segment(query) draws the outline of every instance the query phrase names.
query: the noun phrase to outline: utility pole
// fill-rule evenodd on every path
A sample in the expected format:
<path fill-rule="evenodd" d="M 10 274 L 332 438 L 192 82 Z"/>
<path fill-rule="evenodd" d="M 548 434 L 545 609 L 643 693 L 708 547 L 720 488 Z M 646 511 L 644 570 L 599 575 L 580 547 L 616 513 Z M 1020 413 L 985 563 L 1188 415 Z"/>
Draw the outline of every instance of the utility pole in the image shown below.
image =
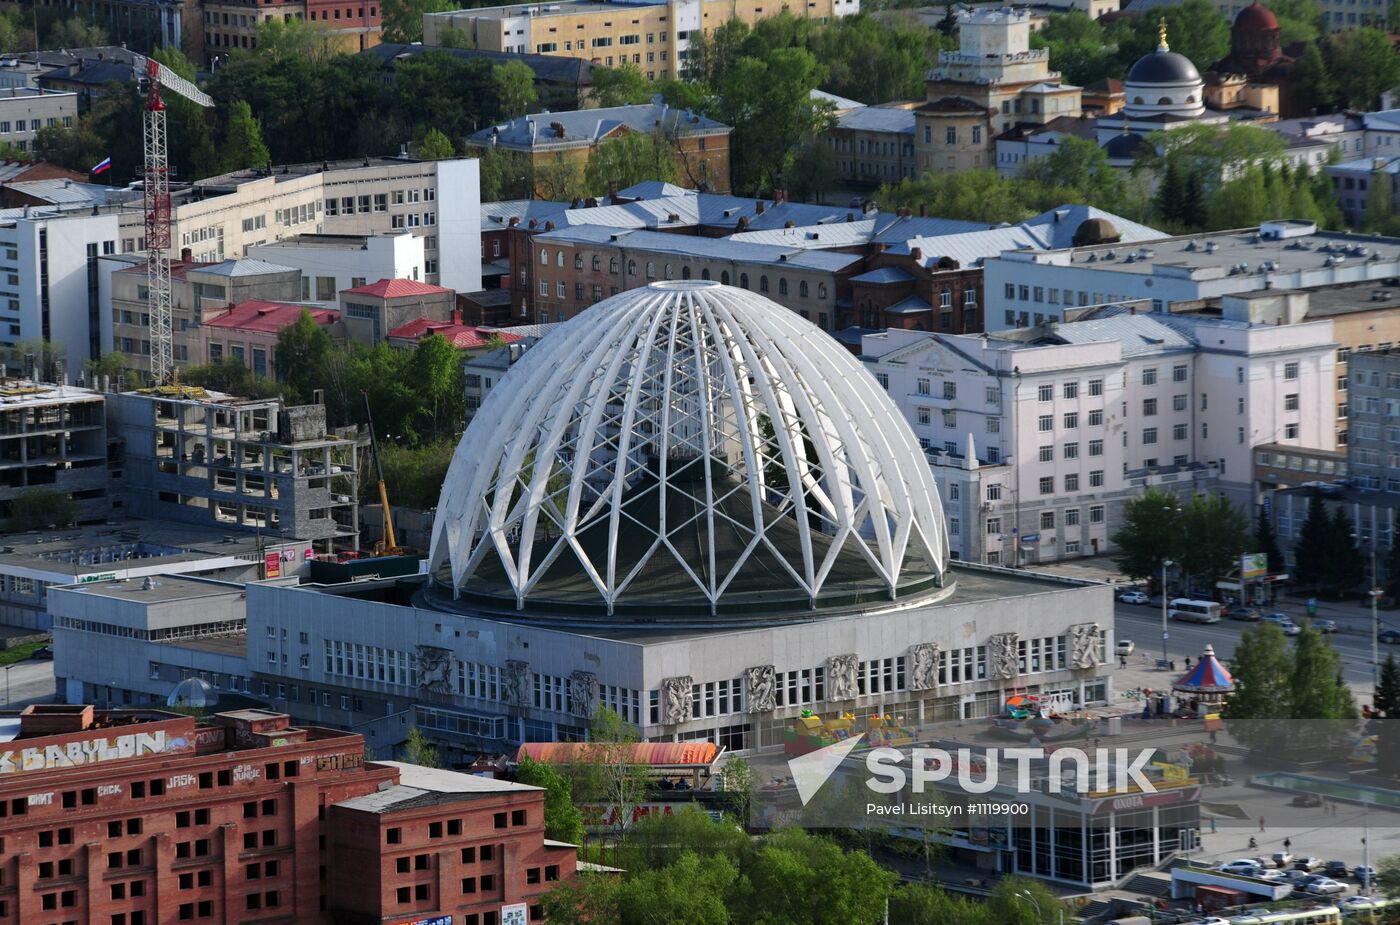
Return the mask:
<path fill-rule="evenodd" d="M 1161 633 L 1162 643 L 1162 666 L 1165 670 L 1168 665 L 1168 606 L 1167 583 L 1167 569 L 1175 563 L 1169 559 L 1164 559 L 1162 563 L 1161 574 L 1162 616 L 1162 629 Z"/>
<path fill-rule="evenodd" d="M 1370 573 L 1371 583 L 1370 593 L 1371 625 L 1371 637 L 1373 690 L 1379 681 L 1379 632 L 1378 601 L 1381 591 L 1377 569 L 1376 538 L 1373 530 L 1370 553 L 1371 567 Z"/>

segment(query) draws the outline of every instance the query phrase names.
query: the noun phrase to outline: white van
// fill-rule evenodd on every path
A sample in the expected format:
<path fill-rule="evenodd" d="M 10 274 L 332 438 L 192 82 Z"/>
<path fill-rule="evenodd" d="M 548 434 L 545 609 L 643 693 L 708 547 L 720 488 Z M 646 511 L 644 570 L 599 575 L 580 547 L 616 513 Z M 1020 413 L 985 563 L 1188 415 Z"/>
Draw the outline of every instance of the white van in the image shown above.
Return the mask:
<path fill-rule="evenodd" d="M 1197 623 L 1210 624 L 1221 622 L 1221 605 L 1215 602 L 1184 599 L 1175 599 L 1169 602 L 1169 615 L 1171 619 Z"/>

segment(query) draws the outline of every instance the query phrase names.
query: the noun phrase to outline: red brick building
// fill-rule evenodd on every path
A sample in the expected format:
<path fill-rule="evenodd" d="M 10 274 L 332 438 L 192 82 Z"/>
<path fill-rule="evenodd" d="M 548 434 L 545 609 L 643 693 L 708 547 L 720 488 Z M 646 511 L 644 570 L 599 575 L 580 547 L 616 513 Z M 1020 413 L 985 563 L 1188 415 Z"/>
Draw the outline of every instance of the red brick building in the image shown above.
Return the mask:
<path fill-rule="evenodd" d="M 388 763 L 365 762 L 362 736 L 327 729 L 290 727 L 287 715 L 251 709 L 201 719 L 160 711 L 95 711 L 93 707 L 59 705 L 0 714 L 0 923 L 7 925 L 163 925 L 167 923 L 384 923 L 429 916 L 460 925 L 498 924 L 504 909 L 537 908 L 539 897 L 575 871 L 574 850 L 543 839 L 543 792 L 535 788 Z"/>

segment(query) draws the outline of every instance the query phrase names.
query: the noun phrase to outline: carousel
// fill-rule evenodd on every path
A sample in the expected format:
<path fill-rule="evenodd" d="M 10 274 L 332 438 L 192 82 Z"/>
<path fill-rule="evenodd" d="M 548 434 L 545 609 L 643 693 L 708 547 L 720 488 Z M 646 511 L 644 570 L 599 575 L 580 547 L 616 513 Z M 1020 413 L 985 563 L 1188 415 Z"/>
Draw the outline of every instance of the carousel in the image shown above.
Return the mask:
<path fill-rule="evenodd" d="M 1236 685 L 1231 675 L 1215 654 L 1212 646 L 1208 644 L 1197 665 L 1174 683 L 1172 689 L 1179 702 L 1189 707 L 1190 711 L 1199 714 L 1218 713 L 1228 696 L 1235 691 Z"/>

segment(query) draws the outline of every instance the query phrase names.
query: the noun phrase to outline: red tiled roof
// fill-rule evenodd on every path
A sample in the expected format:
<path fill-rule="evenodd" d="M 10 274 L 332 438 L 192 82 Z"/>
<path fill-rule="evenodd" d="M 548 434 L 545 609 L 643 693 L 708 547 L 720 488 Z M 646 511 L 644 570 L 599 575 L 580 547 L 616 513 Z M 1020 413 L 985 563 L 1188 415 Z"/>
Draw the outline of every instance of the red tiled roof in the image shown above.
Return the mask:
<path fill-rule="evenodd" d="M 503 344 L 520 340 L 520 336 L 498 331 L 482 331 L 476 327 L 453 322 L 434 321 L 426 318 L 419 318 L 391 330 L 386 334 L 390 338 L 406 339 L 415 341 L 434 334 L 441 334 L 457 349 L 469 349 L 486 345 L 496 338 Z"/>
<path fill-rule="evenodd" d="M 348 293 L 374 296 L 382 298 L 395 298 L 453 292 L 449 289 L 408 279 L 382 279 L 374 283 L 349 289 L 344 291 Z"/>
<path fill-rule="evenodd" d="M 298 320 L 303 309 L 301 305 L 260 300 L 251 300 L 232 306 L 228 311 L 203 324 L 213 327 L 270 333 L 274 333 Z M 328 325 L 338 320 L 340 314 L 336 309 L 307 309 L 318 325 Z"/>

